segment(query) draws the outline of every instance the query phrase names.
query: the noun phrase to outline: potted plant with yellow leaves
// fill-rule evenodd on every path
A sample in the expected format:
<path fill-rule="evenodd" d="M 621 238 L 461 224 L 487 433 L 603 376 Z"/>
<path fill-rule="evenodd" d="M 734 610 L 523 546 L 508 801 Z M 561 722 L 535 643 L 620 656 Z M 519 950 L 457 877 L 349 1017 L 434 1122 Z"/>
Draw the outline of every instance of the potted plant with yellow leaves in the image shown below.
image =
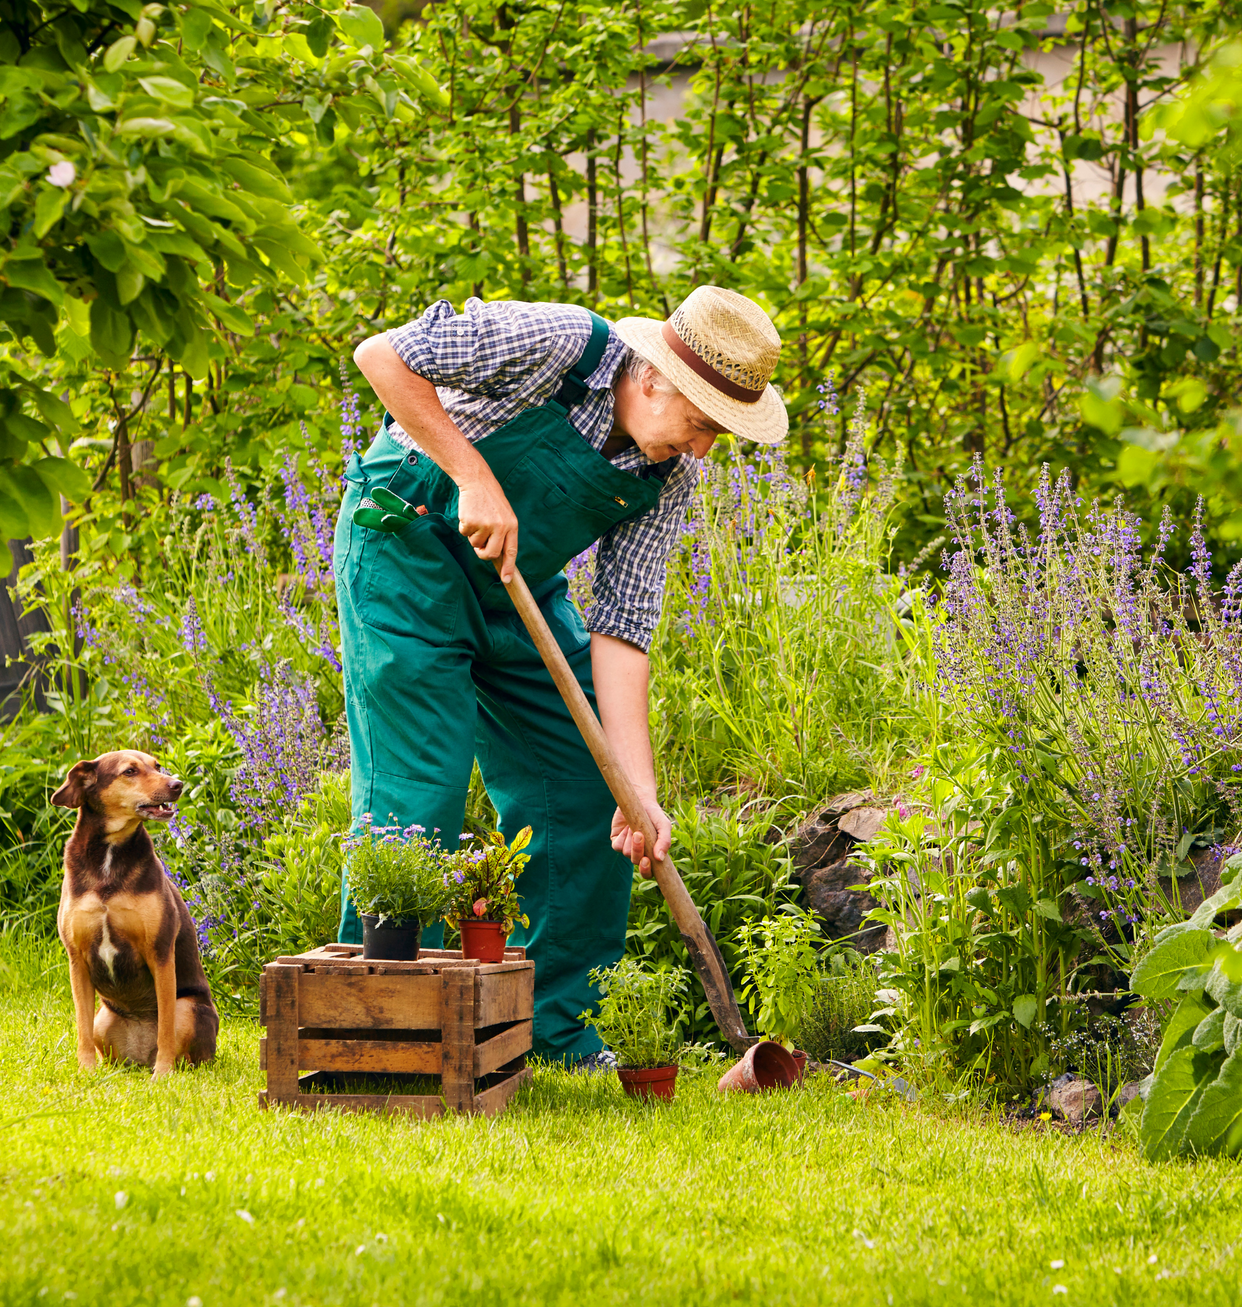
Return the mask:
<path fill-rule="evenodd" d="M 522 911 L 516 882 L 530 858 L 524 851 L 532 838 L 532 827 L 526 826 L 507 844 L 502 832 L 493 832 L 476 844 L 465 843 L 450 860 L 446 877 L 449 900 L 444 912 L 444 920 L 458 926 L 461 933 L 463 958 L 487 962 L 503 962 L 506 939 L 517 922 L 528 928 L 530 919 Z"/>

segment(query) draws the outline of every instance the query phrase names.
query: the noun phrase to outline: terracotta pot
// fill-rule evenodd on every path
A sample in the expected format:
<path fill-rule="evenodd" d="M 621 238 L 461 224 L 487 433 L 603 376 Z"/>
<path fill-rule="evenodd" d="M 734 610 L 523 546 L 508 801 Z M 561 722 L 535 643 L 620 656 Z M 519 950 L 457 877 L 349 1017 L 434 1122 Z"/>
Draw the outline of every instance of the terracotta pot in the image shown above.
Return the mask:
<path fill-rule="evenodd" d="M 752 1045 L 742 1059 L 723 1075 L 718 1084 L 718 1091 L 725 1092 L 738 1090 L 753 1093 L 771 1089 L 787 1089 L 796 1082 L 798 1075 L 797 1065 L 793 1056 L 778 1042 L 765 1040 Z"/>
<path fill-rule="evenodd" d="M 503 962 L 506 938 L 502 922 L 483 919 L 460 919 L 459 924 L 463 957 L 488 963 Z"/>
<path fill-rule="evenodd" d="M 616 1071 L 626 1095 L 643 1099 L 654 1098 L 672 1100 L 675 1094 L 675 1083 L 678 1070 L 677 1064 L 652 1068 L 635 1068 L 618 1066 Z"/>
<path fill-rule="evenodd" d="M 378 915 L 360 914 L 363 925 L 363 959 L 395 961 L 417 961 L 420 949 L 422 924 L 418 921 L 408 922 L 381 921 Z"/>
<path fill-rule="evenodd" d="M 790 1052 L 796 1067 L 796 1077 L 800 1083 L 804 1077 L 806 1070 L 808 1058 L 807 1054 L 801 1050 L 795 1049 Z"/>

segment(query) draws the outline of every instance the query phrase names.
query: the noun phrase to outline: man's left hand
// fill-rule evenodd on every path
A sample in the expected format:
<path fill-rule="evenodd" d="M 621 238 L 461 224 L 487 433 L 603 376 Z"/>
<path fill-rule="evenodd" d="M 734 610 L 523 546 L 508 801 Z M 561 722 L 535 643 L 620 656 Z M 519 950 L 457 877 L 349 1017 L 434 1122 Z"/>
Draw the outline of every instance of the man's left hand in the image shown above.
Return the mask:
<path fill-rule="evenodd" d="M 654 875 L 649 854 L 642 831 L 632 829 L 618 807 L 612 821 L 612 847 L 626 856 L 628 860 L 638 868 L 641 876 L 649 880 Z M 671 821 L 656 800 L 645 801 L 644 806 L 655 831 L 654 857 L 658 860 L 667 856 L 671 841 Z"/>

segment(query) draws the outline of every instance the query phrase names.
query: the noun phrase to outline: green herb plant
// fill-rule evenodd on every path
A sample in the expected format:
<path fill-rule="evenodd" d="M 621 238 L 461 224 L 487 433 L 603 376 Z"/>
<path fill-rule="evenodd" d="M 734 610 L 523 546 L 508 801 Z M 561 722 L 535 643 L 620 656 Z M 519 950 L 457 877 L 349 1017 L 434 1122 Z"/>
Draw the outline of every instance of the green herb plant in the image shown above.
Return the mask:
<path fill-rule="evenodd" d="M 684 1046 L 682 1029 L 687 1019 L 685 1004 L 688 988 L 688 972 L 683 968 L 648 970 L 632 958 L 626 957 L 608 969 L 592 969 L 589 979 L 599 987 L 600 999 L 596 1013 L 582 1012 L 579 1019 L 597 1032 L 608 1048 L 616 1054 L 620 1065 L 629 1068 L 653 1068 L 675 1064 Z"/>
<path fill-rule="evenodd" d="M 802 1017 L 796 1039 L 797 1045 L 813 1059 L 819 1061 L 849 1058 L 865 1054 L 876 1041 L 883 1042 L 886 1036 L 879 1027 L 869 1024 L 869 1019 L 877 1004 L 877 976 L 874 964 L 853 949 L 843 948 L 835 951 L 825 958 L 819 982 Z"/>
<path fill-rule="evenodd" d="M 1233 926 L 1222 940 L 1212 928 L 1217 916 L 1242 907 L 1242 854 L 1235 854 L 1225 865 L 1222 888 L 1202 904 L 1189 919 L 1166 928 L 1133 970 L 1131 988 L 1148 999 L 1181 999 L 1169 1019 L 1152 1076 L 1147 1083 L 1139 1135 L 1148 1158 L 1154 1161 L 1178 1155 L 1242 1154 L 1242 924 Z"/>
<path fill-rule="evenodd" d="M 529 917 L 521 910 L 521 899 L 516 890 L 516 882 L 531 857 L 524 852 L 532 837 L 532 827 L 526 825 L 508 845 L 502 832 L 494 831 L 485 836 L 478 845 L 464 845 L 446 863 L 448 896 L 443 909 L 444 920 L 454 925 L 464 919 L 500 921 L 506 936 L 511 932 L 516 921 L 529 928 Z"/>
<path fill-rule="evenodd" d="M 794 1048 L 806 1014 L 814 1000 L 821 981 L 821 965 L 815 942 L 820 933 L 820 926 L 809 914 L 796 909 L 784 915 L 743 923 L 737 935 L 745 960 L 745 981 L 742 994 L 761 1034 L 790 1048 Z"/>
<path fill-rule="evenodd" d="M 395 924 L 430 923 L 443 914 L 450 892 L 446 877 L 449 857 L 435 838 L 429 837 L 422 826 L 374 826 L 367 816 L 361 831 L 342 842 L 348 864 L 347 878 L 351 897 L 361 913 L 377 915 L 381 921 Z"/>

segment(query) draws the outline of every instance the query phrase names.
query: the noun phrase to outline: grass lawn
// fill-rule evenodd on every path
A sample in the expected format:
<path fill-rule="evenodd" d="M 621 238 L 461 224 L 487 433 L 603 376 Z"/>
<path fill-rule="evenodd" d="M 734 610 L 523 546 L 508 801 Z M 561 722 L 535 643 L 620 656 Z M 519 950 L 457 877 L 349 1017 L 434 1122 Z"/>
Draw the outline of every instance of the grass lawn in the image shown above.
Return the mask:
<path fill-rule="evenodd" d="M 542 1071 L 504 1117 L 415 1123 L 332 1114 L 309 1116 L 258 1109 L 257 1025 L 226 1018 L 215 1064 L 157 1083 L 135 1070 L 77 1071 L 63 954 L 10 947 L 0 952 L 0 1227 L 4 1232 L 0 1303 L 154 1304 L 651 1303 L 893 1303 L 1237 1304 L 1242 1273 L 1242 1166 L 1225 1160 L 1149 1167 L 1128 1140 L 1011 1130 L 982 1114 L 891 1102 L 857 1103 L 827 1081 L 782 1096 L 719 1098 L 710 1076 L 684 1082 L 673 1105 L 649 1107 L 624 1099 L 615 1078 Z"/>

